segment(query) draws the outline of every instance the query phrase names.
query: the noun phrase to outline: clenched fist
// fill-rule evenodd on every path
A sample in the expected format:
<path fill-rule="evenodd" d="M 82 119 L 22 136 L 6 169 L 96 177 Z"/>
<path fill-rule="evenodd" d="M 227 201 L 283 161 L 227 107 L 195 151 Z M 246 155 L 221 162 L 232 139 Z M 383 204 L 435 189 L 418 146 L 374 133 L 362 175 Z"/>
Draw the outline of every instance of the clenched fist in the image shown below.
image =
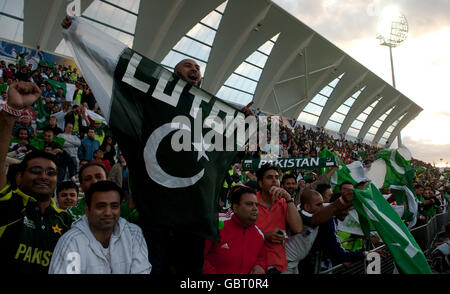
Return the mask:
<path fill-rule="evenodd" d="M 10 86 L 8 90 L 8 97 L 7 104 L 11 107 L 15 109 L 24 109 L 27 107 L 32 105 L 41 95 L 41 91 L 38 86 L 34 83 L 30 82 L 18 81 L 20 82 L 13 82 Z"/>

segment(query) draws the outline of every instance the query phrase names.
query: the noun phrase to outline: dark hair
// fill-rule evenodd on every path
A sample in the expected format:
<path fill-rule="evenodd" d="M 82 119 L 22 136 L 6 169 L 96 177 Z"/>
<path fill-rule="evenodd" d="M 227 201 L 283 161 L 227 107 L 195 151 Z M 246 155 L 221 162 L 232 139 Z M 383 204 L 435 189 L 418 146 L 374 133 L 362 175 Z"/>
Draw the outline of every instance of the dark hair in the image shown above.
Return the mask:
<path fill-rule="evenodd" d="M 19 134 L 19 133 L 21 130 L 25 130 L 27 133 L 27 140 L 30 136 L 30 134 L 27 128 L 23 127 L 19 127 L 16 132 L 15 135 L 17 138 Z"/>
<path fill-rule="evenodd" d="M 85 201 L 87 206 L 90 207 L 93 194 L 96 192 L 102 192 L 115 191 L 119 193 L 120 197 L 120 202 L 118 203 L 122 203 L 122 200 L 126 197 L 125 194 L 122 189 L 113 182 L 111 181 L 100 181 L 91 185 L 91 186 L 85 194 Z"/>
<path fill-rule="evenodd" d="M 290 178 L 292 178 L 296 181 L 295 182 L 297 182 L 296 180 L 296 176 L 295 175 L 291 173 L 288 173 L 284 175 L 282 179 L 281 184 L 284 184 L 284 181 Z"/>
<path fill-rule="evenodd" d="M 414 187 L 415 189 L 424 188 L 424 186 L 420 184 L 418 184 Z"/>
<path fill-rule="evenodd" d="M 339 190 L 341 190 L 341 187 L 344 185 L 348 184 L 353 185 L 353 183 L 349 181 L 346 181 L 342 182 L 339 186 Z"/>
<path fill-rule="evenodd" d="M 9 181 L 12 191 L 13 190 L 17 188 L 16 179 L 16 175 L 19 170 L 19 164 L 10 164 L 6 175 L 7 179 L 7 181 Z"/>
<path fill-rule="evenodd" d="M 232 205 L 235 204 L 239 204 L 242 195 L 246 193 L 255 194 L 256 194 L 256 191 L 252 188 L 247 186 L 241 185 L 237 185 L 235 186 L 234 186 L 229 195 L 229 199 Z"/>
<path fill-rule="evenodd" d="M 322 184 L 318 184 L 315 190 L 321 194 L 322 196 L 324 193 L 327 189 L 331 189 L 331 186 L 330 185 L 325 183 L 320 183 Z"/>
<path fill-rule="evenodd" d="M 47 132 L 52 132 L 54 135 L 54 130 L 50 127 L 48 126 L 43 129 L 44 133 Z"/>
<path fill-rule="evenodd" d="M 78 196 L 79 192 L 79 189 L 75 182 L 68 180 L 70 181 L 65 181 L 61 183 L 57 186 L 56 195 L 58 195 L 61 191 L 69 189 L 75 189 Z"/>
<path fill-rule="evenodd" d="M 88 162 L 88 163 L 81 166 L 79 172 L 79 182 L 82 183 L 83 181 L 82 174 L 85 169 L 89 167 L 96 166 L 101 167 L 105 173 L 106 177 L 108 174 L 108 173 L 104 165 L 96 162 Z"/>
<path fill-rule="evenodd" d="M 333 193 L 331 197 L 330 198 L 329 203 L 331 203 L 337 200 L 341 195 L 340 193 Z"/>
<path fill-rule="evenodd" d="M 57 171 L 57 164 L 55 155 L 53 154 L 38 150 L 34 150 L 31 152 L 26 154 L 24 158 L 20 164 L 19 163 L 18 172 L 19 172 L 23 175 L 27 167 L 28 161 L 29 161 L 36 158 L 43 158 L 52 161 L 55 165 Z"/>
<path fill-rule="evenodd" d="M 274 170 L 280 173 L 280 169 L 275 166 L 269 163 L 266 163 L 260 168 L 256 171 L 257 180 L 258 182 L 263 180 L 265 173 L 269 170 Z"/>

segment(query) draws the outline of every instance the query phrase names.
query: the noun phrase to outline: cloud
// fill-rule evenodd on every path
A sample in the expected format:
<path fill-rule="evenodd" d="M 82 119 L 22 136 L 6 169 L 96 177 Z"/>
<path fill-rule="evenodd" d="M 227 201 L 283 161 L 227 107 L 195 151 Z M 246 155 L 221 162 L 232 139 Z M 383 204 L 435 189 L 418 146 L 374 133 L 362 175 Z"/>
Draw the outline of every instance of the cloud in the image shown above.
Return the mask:
<path fill-rule="evenodd" d="M 450 117 L 450 112 L 435 112 L 430 114 L 433 114 L 431 115 L 439 116 Z"/>
<path fill-rule="evenodd" d="M 369 38 L 376 38 L 377 23 L 382 10 L 389 5 L 393 5 L 397 6 L 407 19 L 409 27 L 409 35 L 416 37 L 420 36 L 444 27 L 450 27 L 450 19 L 447 12 L 450 11 L 450 1 L 446 0 L 435 0 L 431 1 L 415 0 L 397 0 L 393 1 L 383 0 L 353 0 L 349 1 L 335 0 L 318 0 L 314 1 L 308 0 L 274 0 L 274 2 L 295 16 L 301 21 L 315 30 L 326 38 L 333 42 L 343 42 L 356 39 Z"/>
<path fill-rule="evenodd" d="M 446 162 L 450 162 L 450 144 L 437 145 L 424 141 L 419 141 L 409 136 L 405 136 L 407 137 L 402 137 L 402 143 L 411 151 L 413 158 L 418 159 L 425 162 L 432 163 L 439 163 L 442 157 L 444 163 Z"/>

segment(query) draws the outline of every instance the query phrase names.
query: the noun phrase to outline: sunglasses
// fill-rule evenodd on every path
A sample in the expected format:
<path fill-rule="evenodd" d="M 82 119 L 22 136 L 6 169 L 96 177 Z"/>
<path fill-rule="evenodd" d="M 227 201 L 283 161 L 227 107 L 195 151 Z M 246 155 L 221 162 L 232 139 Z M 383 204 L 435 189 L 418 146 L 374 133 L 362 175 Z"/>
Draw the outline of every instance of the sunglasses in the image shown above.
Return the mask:
<path fill-rule="evenodd" d="M 27 169 L 28 171 L 35 175 L 41 175 L 44 170 L 42 167 L 38 166 L 34 166 Z M 57 173 L 56 169 L 52 168 L 48 168 L 46 169 L 45 170 L 45 174 L 48 176 L 56 176 L 57 174 Z"/>

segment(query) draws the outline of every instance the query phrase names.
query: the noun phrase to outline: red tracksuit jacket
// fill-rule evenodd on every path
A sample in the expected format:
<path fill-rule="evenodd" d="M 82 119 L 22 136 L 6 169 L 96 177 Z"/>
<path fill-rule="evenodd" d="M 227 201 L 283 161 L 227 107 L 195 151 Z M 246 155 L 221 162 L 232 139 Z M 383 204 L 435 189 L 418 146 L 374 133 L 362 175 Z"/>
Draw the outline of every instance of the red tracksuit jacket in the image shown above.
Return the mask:
<path fill-rule="evenodd" d="M 242 224 L 236 216 L 232 215 L 231 219 L 224 221 L 224 226 L 220 231 L 220 242 L 218 243 L 206 239 L 204 254 L 205 258 L 203 272 L 205 274 L 248 274 L 255 265 L 260 265 L 267 271 L 266 253 L 264 243 L 264 237 L 262 232 L 254 224 L 248 228 L 244 228 Z"/>

